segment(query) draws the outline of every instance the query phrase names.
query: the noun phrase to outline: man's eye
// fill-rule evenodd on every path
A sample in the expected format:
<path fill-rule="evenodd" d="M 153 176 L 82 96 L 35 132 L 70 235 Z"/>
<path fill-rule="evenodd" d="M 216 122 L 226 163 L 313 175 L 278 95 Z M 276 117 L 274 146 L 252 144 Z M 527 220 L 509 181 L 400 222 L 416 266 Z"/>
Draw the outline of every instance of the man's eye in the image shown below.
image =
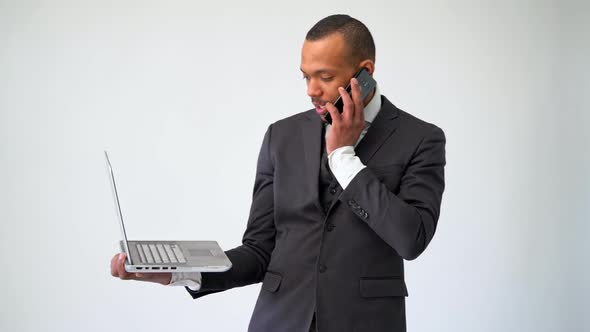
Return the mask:
<path fill-rule="evenodd" d="M 309 81 L 309 77 L 305 75 L 303 77 L 304 80 Z"/>
<path fill-rule="evenodd" d="M 323 80 L 321 81 L 328 82 L 333 80 L 333 77 L 322 77 L 321 79 Z"/>

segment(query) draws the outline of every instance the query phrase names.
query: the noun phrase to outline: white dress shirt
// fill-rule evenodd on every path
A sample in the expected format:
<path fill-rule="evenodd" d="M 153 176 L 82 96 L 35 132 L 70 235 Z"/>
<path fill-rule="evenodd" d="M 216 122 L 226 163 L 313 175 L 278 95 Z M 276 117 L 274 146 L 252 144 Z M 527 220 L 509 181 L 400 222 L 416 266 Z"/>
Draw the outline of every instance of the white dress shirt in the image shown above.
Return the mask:
<path fill-rule="evenodd" d="M 328 156 L 328 163 L 331 171 L 343 190 L 345 189 L 352 180 L 360 171 L 366 167 L 356 155 L 354 149 L 366 134 L 370 126 L 380 109 L 382 104 L 380 91 L 377 85 L 373 98 L 364 108 L 365 127 L 355 145 L 356 146 L 344 146 L 334 150 Z M 202 278 L 201 273 L 196 272 L 190 273 L 184 273 L 176 272 L 172 274 L 170 286 L 186 286 L 195 291 L 199 290 L 201 286 L 201 282 Z M 330 132 L 331 125 L 326 123 L 326 139 Z"/>

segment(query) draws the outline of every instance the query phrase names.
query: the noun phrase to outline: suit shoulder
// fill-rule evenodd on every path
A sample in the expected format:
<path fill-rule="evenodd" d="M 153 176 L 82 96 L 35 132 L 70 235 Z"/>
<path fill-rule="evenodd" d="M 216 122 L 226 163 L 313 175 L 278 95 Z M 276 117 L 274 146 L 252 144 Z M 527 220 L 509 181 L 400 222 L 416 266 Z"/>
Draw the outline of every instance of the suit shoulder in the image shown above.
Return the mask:
<path fill-rule="evenodd" d="M 313 109 L 295 114 L 282 119 L 278 120 L 271 124 L 272 127 L 277 128 L 296 127 L 298 123 L 299 123 L 306 120 L 315 115 L 315 111 L 316 110 Z"/>
<path fill-rule="evenodd" d="M 268 128 L 274 132 L 281 133 L 287 135 L 292 134 L 294 130 L 296 130 L 301 127 L 301 123 L 302 125 L 315 115 L 315 109 L 314 109 L 298 113 L 276 121 L 272 123 Z"/>
<path fill-rule="evenodd" d="M 272 146 L 282 145 L 283 144 L 290 141 L 295 135 L 299 135 L 303 125 L 315 116 L 317 117 L 314 109 L 306 111 L 301 112 L 276 121 L 270 124 L 267 129 L 265 136 L 269 144 L 272 140 Z"/>
<path fill-rule="evenodd" d="M 445 135 L 442 129 L 436 125 L 423 120 L 409 113 L 398 108 L 401 125 L 400 127 L 411 131 L 416 132 L 422 135 L 426 135 L 430 134 L 434 132 L 435 133 Z"/>

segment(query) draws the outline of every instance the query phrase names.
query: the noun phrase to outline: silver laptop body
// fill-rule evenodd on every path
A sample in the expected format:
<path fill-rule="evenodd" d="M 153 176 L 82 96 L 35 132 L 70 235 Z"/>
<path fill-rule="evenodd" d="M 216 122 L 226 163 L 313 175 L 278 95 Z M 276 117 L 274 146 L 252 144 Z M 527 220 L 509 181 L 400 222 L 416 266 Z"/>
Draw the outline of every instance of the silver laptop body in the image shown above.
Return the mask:
<path fill-rule="evenodd" d="M 125 264 L 125 270 L 128 272 L 223 272 L 229 270 L 232 264 L 216 241 L 128 241 L 121 211 L 113 170 L 107 152 L 104 151 L 105 157 L 110 178 L 112 191 L 123 240 L 120 242 L 121 250 L 126 253 L 127 257 Z"/>

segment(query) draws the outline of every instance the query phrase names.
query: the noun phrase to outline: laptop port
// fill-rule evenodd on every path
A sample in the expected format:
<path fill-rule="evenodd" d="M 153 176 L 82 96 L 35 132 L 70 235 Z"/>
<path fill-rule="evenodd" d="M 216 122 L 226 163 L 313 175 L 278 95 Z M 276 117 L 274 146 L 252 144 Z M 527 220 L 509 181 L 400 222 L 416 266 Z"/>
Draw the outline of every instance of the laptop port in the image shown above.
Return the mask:
<path fill-rule="evenodd" d="M 172 270 L 176 270 L 176 267 L 171 267 Z"/>
<path fill-rule="evenodd" d="M 140 270 L 144 268 L 142 267 L 136 267 L 136 269 Z"/>
<path fill-rule="evenodd" d="M 163 270 L 168 270 L 168 267 L 162 267 Z"/>
<path fill-rule="evenodd" d="M 152 267 L 152 270 L 158 270 L 161 268 L 159 267 Z"/>

